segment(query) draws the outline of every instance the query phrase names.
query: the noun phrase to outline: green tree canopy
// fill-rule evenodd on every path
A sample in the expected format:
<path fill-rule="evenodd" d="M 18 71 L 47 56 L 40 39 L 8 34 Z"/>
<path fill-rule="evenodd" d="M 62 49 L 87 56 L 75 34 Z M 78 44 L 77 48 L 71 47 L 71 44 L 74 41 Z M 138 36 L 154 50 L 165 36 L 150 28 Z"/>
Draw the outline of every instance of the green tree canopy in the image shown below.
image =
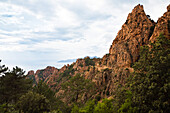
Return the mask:
<path fill-rule="evenodd" d="M 132 107 L 132 92 L 128 90 L 126 90 L 126 97 L 125 101 L 121 106 L 118 111 L 120 113 L 137 113 L 136 110 L 138 109 L 136 107 Z"/>
<path fill-rule="evenodd" d="M 170 40 L 166 38 L 161 34 L 160 35 L 157 39 L 157 41 L 149 46 L 145 46 L 141 47 L 140 54 L 140 58 L 138 62 L 137 61 L 133 67 L 134 69 L 133 77 L 130 81 L 130 83 L 132 94 L 133 107 L 134 106 L 138 107 L 138 112 L 144 113 L 151 112 L 157 112 L 161 113 L 166 112 L 166 113 L 170 111 L 170 91 L 170 44 Z"/>
<path fill-rule="evenodd" d="M 46 98 L 50 100 L 54 100 L 55 98 L 55 92 L 45 83 L 43 81 L 39 81 L 38 84 L 33 87 L 33 91 L 40 94 L 45 96 Z"/>
<path fill-rule="evenodd" d="M 19 99 L 19 100 L 16 105 L 17 109 L 19 109 L 20 112 L 29 113 L 42 113 L 46 111 L 46 112 L 50 111 L 49 102 L 48 98 L 47 100 L 45 96 L 31 91 L 30 91 L 24 95 L 22 95 Z"/>
<path fill-rule="evenodd" d="M 8 70 L 8 67 L 4 66 L 6 65 L 1 65 L 1 59 L 0 62 L 0 77 L 4 75 Z"/>
<path fill-rule="evenodd" d="M 86 102 L 85 106 L 83 108 L 79 110 L 80 112 L 81 113 L 93 113 L 96 103 L 95 100 L 88 100 L 90 101 Z"/>
<path fill-rule="evenodd" d="M 17 67 L 16 67 L 11 71 L 6 72 L 3 76 L 0 77 L 0 102 L 3 103 L 16 103 L 16 102 L 21 95 L 25 93 L 31 88 L 32 88 L 32 81 L 28 79 L 25 78 L 27 77 L 23 74 L 25 73 L 21 68 Z"/>
<path fill-rule="evenodd" d="M 55 96 L 55 92 L 45 83 L 43 81 L 39 81 L 38 84 L 33 87 L 33 91 L 41 95 L 43 95 L 49 100 L 50 104 L 49 108 L 53 110 L 53 108 L 54 110 L 56 106 L 55 106 L 57 101 Z"/>
<path fill-rule="evenodd" d="M 99 103 L 95 106 L 94 111 L 94 113 L 113 113 L 114 112 L 113 103 L 112 104 L 113 100 L 107 99 L 103 99 L 102 102 L 97 102 Z"/>
<path fill-rule="evenodd" d="M 78 73 L 77 75 L 71 78 L 70 81 L 66 82 L 63 84 L 62 83 L 62 88 L 64 91 L 64 96 L 63 94 L 64 98 L 68 99 L 67 100 L 67 103 L 73 102 L 77 103 L 78 101 L 79 96 L 83 97 L 82 96 L 82 95 L 88 92 L 88 93 L 92 92 L 92 91 L 94 87 L 94 83 L 93 83 L 89 80 L 84 78 L 84 77 L 79 75 Z"/>

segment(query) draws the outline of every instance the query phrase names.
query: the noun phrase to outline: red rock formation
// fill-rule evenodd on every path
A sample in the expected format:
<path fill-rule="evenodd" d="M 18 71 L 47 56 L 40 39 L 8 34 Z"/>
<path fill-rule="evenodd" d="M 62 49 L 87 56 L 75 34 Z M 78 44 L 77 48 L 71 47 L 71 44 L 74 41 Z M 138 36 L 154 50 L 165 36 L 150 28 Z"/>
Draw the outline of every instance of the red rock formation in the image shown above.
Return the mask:
<path fill-rule="evenodd" d="M 54 67 L 49 66 L 44 69 L 38 70 L 37 70 L 35 74 L 34 71 L 29 71 L 27 75 L 29 76 L 27 77 L 33 77 L 35 79 L 35 83 L 38 83 L 40 80 L 47 81 L 47 79 L 49 79 L 51 75 L 53 75 L 54 72 L 58 71 L 58 69 Z"/>
<path fill-rule="evenodd" d="M 167 8 L 167 12 L 164 13 L 162 17 L 159 18 L 155 27 L 153 34 L 150 39 L 151 42 L 154 42 L 156 38 L 157 37 L 158 37 L 160 33 L 163 33 L 169 40 L 170 38 L 170 5 L 168 5 Z"/>
<path fill-rule="evenodd" d="M 32 70 L 30 71 L 29 71 L 27 75 L 34 75 L 34 71 Z"/>
<path fill-rule="evenodd" d="M 148 44 L 151 30 L 150 29 L 155 23 L 150 20 L 145 13 L 142 5 L 137 5 L 128 16 L 126 21 L 122 26 L 122 28 L 118 33 L 109 50 L 110 58 L 108 63 L 121 67 L 128 66 L 130 66 L 131 63 L 135 62 L 138 58 L 139 53 L 138 52 L 140 46 L 146 44 Z M 110 66 L 109 64 L 106 65 Z"/>
<path fill-rule="evenodd" d="M 60 91 L 58 92 L 62 92 L 60 89 L 62 83 L 68 81 L 71 77 L 76 75 L 78 73 L 82 76 L 83 76 L 87 79 L 89 79 L 96 83 L 97 90 L 96 94 L 102 96 L 100 97 L 104 98 L 110 95 L 111 95 L 115 88 L 120 84 L 122 85 L 130 73 L 131 72 L 133 72 L 133 68 L 131 67 L 131 63 L 132 64 L 138 60 L 139 56 L 139 47 L 147 44 L 151 41 L 155 41 L 155 38 L 162 32 L 168 38 L 170 38 L 169 34 L 170 30 L 170 4 L 167 8 L 167 12 L 160 18 L 158 20 L 157 24 L 150 19 L 145 13 L 142 5 L 138 4 L 132 11 L 128 16 L 126 21 L 122 26 L 121 30 L 118 33 L 110 48 L 109 53 L 109 54 L 104 55 L 102 59 L 91 59 L 87 57 L 83 59 L 79 59 L 75 62 L 70 65 L 64 66 L 60 69 L 57 69 L 53 67 L 48 67 L 42 70 L 39 70 L 34 74 L 33 70 L 28 73 L 29 76 L 35 76 L 33 77 L 29 77 L 35 79 L 36 83 L 40 80 L 44 80 L 48 85 L 54 89 L 56 89 Z M 87 65 L 87 60 L 92 61 L 96 62 L 92 65 Z"/>

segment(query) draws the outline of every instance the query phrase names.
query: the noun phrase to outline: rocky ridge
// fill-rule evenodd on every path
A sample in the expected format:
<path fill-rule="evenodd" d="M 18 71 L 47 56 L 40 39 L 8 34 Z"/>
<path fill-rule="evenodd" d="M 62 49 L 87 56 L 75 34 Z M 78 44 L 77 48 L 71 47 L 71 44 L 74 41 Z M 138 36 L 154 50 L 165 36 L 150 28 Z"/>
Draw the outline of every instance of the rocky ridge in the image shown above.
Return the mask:
<path fill-rule="evenodd" d="M 165 37 L 166 35 L 166 38 L 170 39 L 170 5 L 168 5 L 167 8 L 167 12 L 164 13 L 162 17 L 159 18 L 156 25 L 155 26 L 154 32 L 153 33 L 150 39 L 151 42 L 154 42 L 156 38 L 157 37 L 158 37 L 161 32 Z"/>
<path fill-rule="evenodd" d="M 40 80 L 42 80 L 46 82 L 50 87 L 59 92 L 61 92 L 60 88 L 62 83 L 66 82 L 67 81 L 73 76 L 74 76 L 79 73 L 80 75 L 85 77 L 87 79 L 91 79 L 94 83 L 95 81 L 97 91 L 94 97 L 98 95 L 102 98 L 108 97 L 114 93 L 114 89 L 119 85 L 123 85 L 125 80 L 133 70 L 132 66 L 139 58 L 139 50 L 140 46 L 146 45 L 151 42 L 154 42 L 156 37 L 161 33 L 162 33 L 168 38 L 170 38 L 169 31 L 170 33 L 170 4 L 167 8 L 167 12 L 165 12 L 163 16 L 158 19 L 157 23 L 150 19 L 149 15 L 146 15 L 144 11 L 143 6 L 139 4 L 133 9 L 131 13 L 129 13 L 126 21 L 122 26 L 121 30 L 118 33 L 111 46 L 109 50 L 109 54 L 104 55 L 103 58 L 95 58 L 91 59 L 88 57 L 83 58 L 85 59 L 77 59 L 77 61 L 72 63 L 71 65 L 64 66 L 60 69 L 58 69 L 54 67 L 48 67 L 42 70 L 38 70 L 35 74 L 33 71 L 28 72 L 28 77 L 34 80 L 35 84 L 36 83 Z"/>

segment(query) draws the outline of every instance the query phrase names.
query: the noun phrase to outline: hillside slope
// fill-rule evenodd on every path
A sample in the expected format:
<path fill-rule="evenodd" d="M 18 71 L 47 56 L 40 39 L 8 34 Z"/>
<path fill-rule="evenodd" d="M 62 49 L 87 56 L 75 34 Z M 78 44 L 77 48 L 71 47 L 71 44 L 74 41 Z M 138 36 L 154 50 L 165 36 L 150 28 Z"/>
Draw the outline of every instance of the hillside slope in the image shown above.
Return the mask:
<path fill-rule="evenodd" d="M 102 98 L 108 97 L 114 93 L 115 88 L 119 85 L 123 85 L 125 80 L 133 70 L 132 66 L 134 62 L 138 61 L 139 57 L 139 50 L 140 46 L 146 45 L 150 42 L 156 41 L 155 40 L 155 38 L 161 33 L 162 33 L 168 38 L 170 38 L 170 4 L 167 8 L 167 12 L 164 13 L 162 17 L 159 18 L 157 22 L 152 21 L 149 16 L 145 14 L 144 10 L 142 5 L 138 4 L 140 5 L 135 6 L 131 13 L 129 13 L 126 21 L 122 26 L 121 30 L 118 33 L 111 46 L 109 50 L 109 54 L 104 55 L 103 58 L 95 58 L 91 59 L 88 57 L 86 57 L 82 59 L 77 59 L 77 61 L 72 63 L 71 65 L 64 66 L 60 69 L 53 67 L 48 66 L 48 67 L 42 70 L 38 70 L 35 74 L 33 71 L 28 72 L 28 78 L 33 79 L 35 84 L 41 80 L 45 81 L 51 88 L 57 91 L 58 91 L 58 96 L 62 91 L 59 89 L 61 88 L 61 84 L 67 81 L 72 77 L 79 73 L 82 76 L 95 82 L 96 86 L 96 93 L 94 97 L 98 95 Z"/>

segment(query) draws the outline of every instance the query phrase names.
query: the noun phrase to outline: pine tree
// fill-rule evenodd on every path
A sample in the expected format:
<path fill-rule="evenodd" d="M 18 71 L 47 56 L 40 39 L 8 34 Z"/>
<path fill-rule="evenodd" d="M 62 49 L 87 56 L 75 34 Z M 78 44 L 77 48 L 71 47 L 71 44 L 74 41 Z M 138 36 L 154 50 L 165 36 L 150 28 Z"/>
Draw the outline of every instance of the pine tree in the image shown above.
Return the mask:
<path fill-rule="evenodd" d="M 54 109 L 56 100 L 55 93 L 47 84 L 42 81 L 38 81 L 40 82 L 35 86 L 33 88 L 33 92 L 37 93 L 44 96 L 48 99 L 50 104 L 49 108 L 52 109 Z"/>
<path fill-rule="evenodd" d="M 16 102 L 21 95 L 25 93 L 31 88 L 32 88 L 32 81 L 28 79 L 25 78 L 27 77 L 23 74 L 25 73 L 21 68 L 17 67 L 16 67 L 11 71 L 7 71 L 9 72 L 4 73 L 4 75 L 0 77 L 0 86 L 1 86 L 0 90 L 1 94 L 0 94 L 1 96 L 0 97 L 1 103 L 16 103 Z"/>
<path fill-rule="evenodd" d="M 8 67 L 5 67 L 5 65 L 1 65 L 1 59 L 0 62 L 0 77 L 4 75 L 8 70 Z"/>
<path fill-rule="evenodd" d="M 1 65 L 3 66 L 0 65 L 0 104 L 2 104 L 4 101 L 4 88 L 5 90 L 3 83 L 3 79 L 5 74 L 8 70 L 7 66 L 6 68 L 5 65 Z M 1 64 L 1 59 L 0 62 Z"/>
<path fill-rule="evenodd" d="M 19 100 L 16 105 L 17 109 L 19 109 L 20 112 L 29 113 L 39 113 L 48 112 L 50 111 L 49 104 L 49 100 L 43 95 L 30 91 L 29 92 L 23 95 L 19 98 Z"/>

